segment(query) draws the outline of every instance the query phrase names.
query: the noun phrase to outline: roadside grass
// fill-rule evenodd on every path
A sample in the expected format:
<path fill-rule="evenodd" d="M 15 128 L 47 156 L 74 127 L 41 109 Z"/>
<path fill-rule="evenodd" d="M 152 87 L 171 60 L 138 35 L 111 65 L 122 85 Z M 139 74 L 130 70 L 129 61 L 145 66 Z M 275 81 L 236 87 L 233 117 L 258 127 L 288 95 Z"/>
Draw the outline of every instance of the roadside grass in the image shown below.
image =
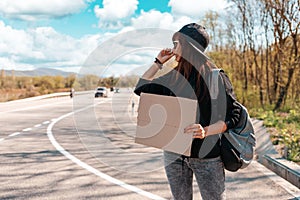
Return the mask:
<path fill-rule="evenodd" d="M 27 90 L 29 89 L 0 89 L 0 102 L 4 102 L 16 100 L 21 99 L 38 96 L 46 94 L 48 94 L 56 92 L 68 92 L 69 90 L 69 88 L 65 88 L 50 90 L 41 90 L 38 88 Z"/>
<path fill-rule="evenodd" d="M 270 108 L 264 109 L 259 108 L 257 109 L 251 109 L 250 114 L 251 116 L 264 121 L 264 124 L 267 128 L 270 134 L 271 139 L 272 143 L 278 148 L 276 148 L 282 156 L 289 160 L 293 161 L 300 164 L 300 109 L 298 108 L 282 110 L 277 112 L 272 111 Z"/>

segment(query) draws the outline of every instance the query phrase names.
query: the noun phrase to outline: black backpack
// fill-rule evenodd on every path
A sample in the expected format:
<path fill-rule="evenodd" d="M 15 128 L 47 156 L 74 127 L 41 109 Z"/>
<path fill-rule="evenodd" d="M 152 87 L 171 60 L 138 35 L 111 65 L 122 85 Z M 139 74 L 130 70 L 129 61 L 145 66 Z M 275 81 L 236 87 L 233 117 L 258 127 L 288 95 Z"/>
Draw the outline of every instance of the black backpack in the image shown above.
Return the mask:
<path fill-rule="evenodd" d="M 249 165 L 253 158 L 256 140 L 252 123 L 247 110 L 243 105 L 237 102 L 241 107 L 241 112 L 239 121 L 234 128 L 230 129 L 223 133 L 219 134 L 220 138 L 221 152 L 221 158 L 224 164 L 225 169 L 233 172 L 246 167 Z M 209 89 L 212 101 L 212 113 L 216 113 L 218 112 L 216 103 L 217 103 L 216 99 L 218 95 L 219 91 L 218 92 L 219 84 L 219 74 L 222 69 L 213 69 L 211 74 Z M 224 82 L 222 76 L 220 76 L 222 81 Z"/>

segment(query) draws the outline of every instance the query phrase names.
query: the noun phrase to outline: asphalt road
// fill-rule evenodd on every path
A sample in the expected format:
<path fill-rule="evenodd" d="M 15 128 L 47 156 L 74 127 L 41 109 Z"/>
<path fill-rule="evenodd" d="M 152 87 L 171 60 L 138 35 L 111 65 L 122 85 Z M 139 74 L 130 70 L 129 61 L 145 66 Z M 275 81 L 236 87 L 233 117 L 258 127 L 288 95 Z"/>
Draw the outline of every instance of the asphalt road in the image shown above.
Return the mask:
<path fill-rule="evenodd" d="M 142 146 L 134 143 L 134 136 L 136 119 L 137 99 L 130 90 L 123 89 L 118 93 L 113 94 L 108 98 L 94 98 L 92 93 L 77 96 L 73 99 L 65 97 L 19 101 L 0 103 L 0 199 L 110 199 L 114 200 L 123 199 L 171 199 L 171 195 L 162 164 L 162 152 L 156 149 Z M 227 199 L 269 199 L 276 200 L 300 198 L 299 190 L 254 161 L 249 167 L 236 173 L 226 172 L 226 179 Z M 197 186 L 194 183 L 194 199 L 201 199 Z M 132 102 L 133 98 L 136 103 L 132 111 Z"/>

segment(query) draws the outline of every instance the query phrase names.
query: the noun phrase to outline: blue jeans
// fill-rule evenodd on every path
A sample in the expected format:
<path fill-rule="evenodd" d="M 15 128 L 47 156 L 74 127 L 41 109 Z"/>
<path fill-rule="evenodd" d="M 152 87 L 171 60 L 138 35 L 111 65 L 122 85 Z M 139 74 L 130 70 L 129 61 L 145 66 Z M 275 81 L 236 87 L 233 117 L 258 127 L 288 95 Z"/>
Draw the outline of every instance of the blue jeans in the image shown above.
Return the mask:
<path fill-rule="evenodd" d="M 220 157 L 208 159 L 193 158 L 189 158 L 183 157 L 181 155 L 165 151 L 164 154 L 164 161 L 165 169 L 168 180 L 171 190 L 173 196 L 175 200 L 193 200 L 193 174 L 195 174 L 196 180 L 203 200 L 225 200 L 225 176 L 224 167 Z"/>

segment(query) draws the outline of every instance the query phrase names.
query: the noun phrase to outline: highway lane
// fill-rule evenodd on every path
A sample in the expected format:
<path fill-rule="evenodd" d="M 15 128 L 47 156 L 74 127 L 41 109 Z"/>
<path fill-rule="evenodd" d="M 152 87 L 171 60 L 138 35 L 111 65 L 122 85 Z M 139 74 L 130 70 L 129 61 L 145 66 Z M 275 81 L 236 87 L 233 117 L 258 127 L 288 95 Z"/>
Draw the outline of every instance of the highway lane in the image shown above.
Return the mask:
<path fill-rule="evenodd" d="M 67 97 L 61 97 L 59 98 L 53 98 L 45 99 L 30 101 L 18 101 L 14 102 L 0 103 L 0 124 L 4 126 L 2 126 L 0 134 L 0 138 L 5 137 L 15 131 L 19 132 L 23 130 L 23 129 L 32 128 L 35 126 L 39 127 L 39 125 L 45 125 L 49 123 L 52 119 L 58 116 L 67 112 L 72 112 L 72 100 Z"/>
<path fill-rule="evenodd" d="M 1 141 L 0 148 L 1 152 L 0 161 L 1 165 L 0 182 L 0 199 L 71 199 L 125 199 L 141 199 L 141 196 L 150 196 L 152 194 L 129 185 L 125 186 L 132 190 L 124 189 L 124 185 L 120 186 L 98 177 L 74 163 L 57 151 L 50 141 L 47 134 L 47 130 L 52 123 L 60 117 L 72 112 L 73 101 L 68 98 L 53 98 L 55 99 L 40 100 L 29 103 L 22 102 L 22 106 L 16 105 L 13 110 L 5 109 L 1 115 L 0 120 L 2 125 L 1 136 Z M 82 143 L 78 136 L 73 119 L 75 115 L 69 115 L 64 119 L 57 122 L 53 128 L 53 132 L 57 138 L 61 137 L 59 142 L 63 145 L 65 140 L 69 146 L 66 151 L 71 151 L 78 157 L 98 168 L 99 165 L 110 170 L 108 166 L 101 164 L 98 159 L 93 158 Z M 88 109 L 93 111 L 94 107 L 90 106 Z M 104 99 L 97 99 L 99 104 Z M 20 133 L 16 134 L 10 135 L 13 133 Z M 24 109 L 25 107 L 31 109 Z"/>
<path fill-rule="evenodd" d="M 161 151 L 135 144 L 133 140 L 135 117 L 131 112 L 130 102 L 131 92 L 123 89 L 120 93 L 114 94 L 113 98 L 103 98 L 95 99 L 90 95 L 71 99 L 67 97 L 55 98 L 6 104 L 0 104 L 0 122 L 1 126 L 0 137 L 0 199 L 139 199 L 162 198 L 167 199 L 171 197 L 161 161 Z M 283 180 L 273 174 L 267 175 L 266 170 L 255 162 L 246 169 L 238 173 L 227 173 L 227 199 L 292 199 L 296 197 L 279 184 L 275 183 Z M 195 183 L 195 199 L 201 199 Z M 60 148 L 56 147 L 54 141 L 58 144 Z M 53 140 L 48 139 L 52 134 Z"/>

